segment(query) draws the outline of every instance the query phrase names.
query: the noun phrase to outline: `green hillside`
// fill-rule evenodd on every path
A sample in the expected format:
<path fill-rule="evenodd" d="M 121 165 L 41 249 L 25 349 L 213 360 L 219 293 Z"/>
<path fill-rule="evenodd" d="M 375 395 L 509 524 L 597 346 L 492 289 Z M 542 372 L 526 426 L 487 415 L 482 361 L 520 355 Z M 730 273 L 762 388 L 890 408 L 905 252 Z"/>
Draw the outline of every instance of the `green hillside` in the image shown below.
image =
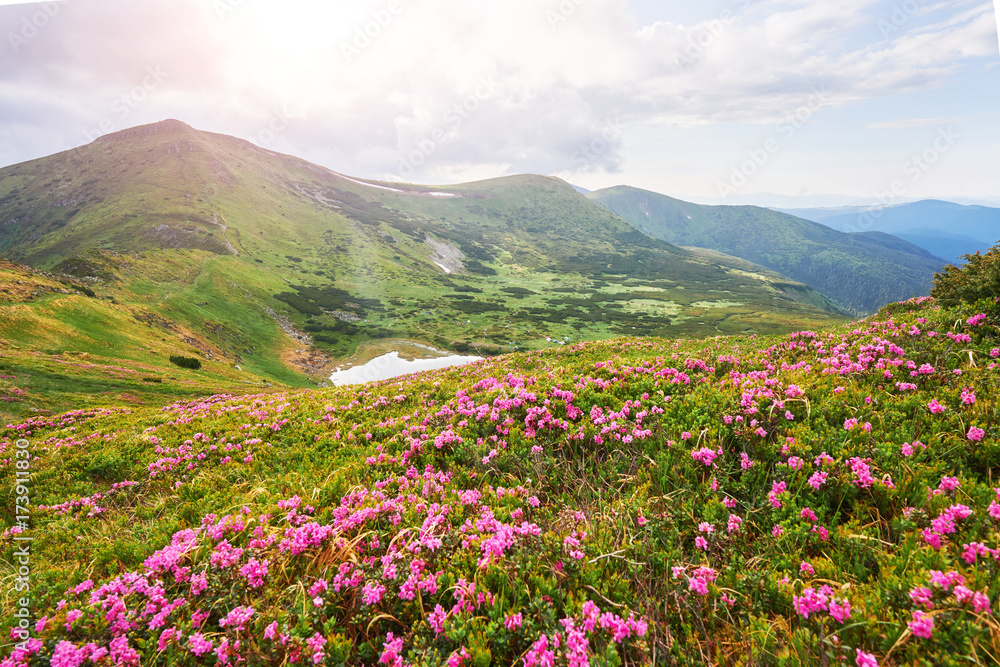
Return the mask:
<path fill-rule="evenodd" d="M 705 206 L 686 202 L 648 191 L 623 186 L 593 192 L 587 196 L 650 235 L 677 245 L 705 247 L 752 261 L 808 285 L 852 313 L 867 314 L 888 303 L 928 294 L 934 273 L 942 268 L 945 261 L 910 243 L 883 233 L 845 234 L 819 224 L 767 209 L 751 206 Z"/>
<path fill-rule="evenodd" d="M 1000 531 L 998 380 L 1000 310 L 993 298 L 945 311 L 928 298 L 892 305 L 863 322 L 782 336 L 673 341 L 627 338 L 511 355 L 366 386 L 184 400 L 164 408 L 121 406 L 19 420 L 0 427 L 0 485 L 9 490 L 0 511 L 0 627 L 3 665 L 493 665 L 944 665 L 996 665 L 1000 656 Z"/>
<path fill-rule="evenodd" d="M 177 355 L 199 350 L 204 357 L 286 385 L 321 380 L 337 359 L 363 360 L 372 341 L 412 340 L 455 351 L 487 355 L 626 334 L 699 337 L 735 333 L 774 333 L 835 322 L 842 313 L 828 300 L 803 285 L 722 255 L 706 257 L 648 237 L 555 178 L 520 176 L 442 188 L 363 182 L 229 136 L 197 131 L 175 120 L 105 135 L 87 146 L 0 170 L 0 254 L 9 260 L 86 283 L 99 300 L 114 303 L 125 316 L 147 323 Z M 12 344 L 31 347 L 12 325 L 6 335 Z M 50 312 L 49 327 L 75 326 Z"/>

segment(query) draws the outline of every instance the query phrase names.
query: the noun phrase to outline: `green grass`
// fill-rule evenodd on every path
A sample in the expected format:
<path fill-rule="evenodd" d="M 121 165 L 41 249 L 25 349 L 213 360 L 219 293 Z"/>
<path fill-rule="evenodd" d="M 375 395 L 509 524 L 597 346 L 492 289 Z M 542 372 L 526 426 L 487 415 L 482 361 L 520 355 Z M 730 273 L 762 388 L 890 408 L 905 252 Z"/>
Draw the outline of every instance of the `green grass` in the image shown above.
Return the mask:
<path fill-rule="evenodd" d="M 216 653 L 195 656 L 196 635 L 249 664 L 274 665 L 307 658 L 327 665 L 392 662 L 392 650 L 413 664 L 442 665 L 466 651 L 465 664 L 525 664 L 559 642 L 552 663 L 569 664 L 567 644 L 584 645 L 589 664 L 742 665 L 854 664 L 860 651 L 887 665 L 994 665 L 1000 655 L 1000 629 L 992 613 L 1000 602 L 1000 579 L 992 550 L 1000 549 L 996 404 L 1000 358 L 1000 311 L 992 300 L 945 310 L 928 301 L 894 304 L 870 319 L 798 334 L 670 341 L 627 337 L 517 354 L 360 387 L 202 398 L 162 408 L 137 406 L 28 419 L 0 430 L 0 484 L 14 490 L 19 437 L 30 453 L 32 623 L 44 617 L 36 663 L 46 664 L 57 649 L 126 641 L 140 664 L 216 664 Z M 13 581 L 17 533 L 0 532 L 0 577 Z M 0 632 L 8 632 L 19 602 L 11 592 L 0 598 Z M 136 627 L 114 628 L 112 589 Z M 935 621 L 928 639 L 909 629 L 926 611 Z M 222 622 L 246 606 L 254 609 L 243 630 Z M 14 526 L 16 492 L 0 510 L 0 521 Z M 414 572 L 431 579 L 409 597 L 406 582 Z M 132 572 L 147 572 L 154 589 L 134 586 Z M 182 603 L 149 628 L 153 616 L 175 599 Z M 226 565 L 228 546 L 245 550 Z M 205 587 L 192 589 L 192 578 L 205 573 Z M 462 590 L 472 583 L 476 591 L 464 604 Z M 265 560 L 268 573 L 250 578 Z M 380 585 L 386 592 L 364 601 Z"/>

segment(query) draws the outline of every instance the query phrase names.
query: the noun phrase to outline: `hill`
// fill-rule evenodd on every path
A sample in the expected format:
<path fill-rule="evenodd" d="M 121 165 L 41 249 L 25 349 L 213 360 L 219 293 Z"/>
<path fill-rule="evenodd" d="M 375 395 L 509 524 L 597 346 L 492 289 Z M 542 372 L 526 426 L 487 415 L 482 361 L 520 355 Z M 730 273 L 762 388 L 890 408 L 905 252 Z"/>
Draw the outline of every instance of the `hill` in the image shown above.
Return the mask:
<path fill-rule="evenodd" d="M 0 428 L 0 481 L 11 490 L 0 512 L 0 576 L 19 592 L 0 597 L 0 632 L 12 639 L 0 651 L 2 664 L 501 665 L 995 664 L 1000 651 L 994 611 L 1000 599 L 997 386 L 1000 309 L 994 299 L 948 311 L 923 298 L 889 307 L 867 320 L 816 332 L 692 341 L 621 339 L 483 360 L 461 370 L 436 371 L 368 386 L 205 398 L 157 409 L 136 407 L 93 409 L 15 422 Z"/>
<path fill-rule="evenodd" d="M 754 262 L 812 287 L 842 307 L 856 314 L 870 313 L 888 303 L 928 293 L 933 276 L 946 262 L 911 244 L 877 232 L 861 235 L 843 234 L 822 225 L 767 209 L 750 206 L 706 206 L 685 202 L 652 192 L 623 186 L 593 192 L 587 196 L 648 234 L 674 244 L 709 248 Z"/>
<path fill-rule="evenodd" d="M 803 285 L 778 275 L 743 270 L 741 261 L 721 256 L 707 259 L 641 233 L 556 178 L 519 176 L 439 188 L 363 181 L 228 136 L 198 131 L 178 121 L 165 121 L 104 136 L 86 146 L 0 170 L 0 254 L 17 263 L 86 283 L 97 296 L 146 323 L 179 355 L 199 350 L 205 361 L 291 385 L 324 378 L 333 359 L 362 358 L 371 341 L 412 340 L 455 351 L 486 355 L 617 335 L 706 336 L 728 333 L 787 331 L 837 320 L 843 315 L 830 301 Z M 38 317 L 45 304 L 32 300 L 21 307 Z M 45 326 L 73 329 L 56 316 Z"/>
<path fill-rule="evenodd" d="M 840 209 L 798 209 L 785 212 L 847 232 L 862 230 L 879 231 L 895 235 L 953 262 L 959 261 L 962 255 L 986 251 L 1000 239 L 1000 209 L 975 205 L 965 205 L 939 200 L 924 200 L 917 202 L 880 208 L 860 207 Z"/>

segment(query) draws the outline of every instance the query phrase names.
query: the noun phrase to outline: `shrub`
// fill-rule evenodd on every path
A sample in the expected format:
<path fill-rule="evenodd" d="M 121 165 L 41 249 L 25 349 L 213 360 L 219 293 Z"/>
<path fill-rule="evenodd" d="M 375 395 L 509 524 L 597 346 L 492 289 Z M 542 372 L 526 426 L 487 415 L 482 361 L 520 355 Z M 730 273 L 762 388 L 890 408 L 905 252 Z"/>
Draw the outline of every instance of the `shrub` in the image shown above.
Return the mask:
<path fill-rule="evenodd" d="M 170 362 L 180 367 L 196 370 L 201 369 L 202 366 L 201 361 L 195 358 L 180 356 L 171 356 L 169 358 Z"/>
<path fill-rule="evenodd" d="M 945 305 L 952 305 L 962 302 L 970 303 L 981 299 L 994 297 L 1000 293 L 1000 243 L 992 248 L 984 255 L 979 252 L 963 255 L 967 263 L 962 267 L 948 265 L 935 275 L 931 295 Z"/>

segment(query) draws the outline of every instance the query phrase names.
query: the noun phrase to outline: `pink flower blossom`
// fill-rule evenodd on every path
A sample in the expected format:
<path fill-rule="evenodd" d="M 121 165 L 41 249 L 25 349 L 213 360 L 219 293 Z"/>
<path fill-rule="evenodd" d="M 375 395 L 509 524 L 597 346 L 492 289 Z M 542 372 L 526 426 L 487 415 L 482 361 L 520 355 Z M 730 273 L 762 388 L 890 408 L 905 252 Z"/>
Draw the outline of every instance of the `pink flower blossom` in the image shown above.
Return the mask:
<path fill-rule="evenodd" d="M 855 662 L 857 667 L 879 667 L 877 660 L 873 654 L 864 652 L 860 648 L 856 648 L 856 660 Z"/>
<path fill-rule="evenodd" d="M 692 458 L 700 462 L 707 467 L 708 466 L 714 466 L 713 460 L 718 456 L 716 451 L 709 448 L 702 448 L 691 453 Z"/>
<path fill-rule="evenodd" d="M 810 614 L 826 611 L 828 610 L 829 594 L 824 591 L 825 588 L 818 591 L 810 587 L 803 589 L 803 596 L 793 596 L 793 607 L 797 613 L 808 620 Z"/>
<path fill-rule="evenodd" d="M 948 477 L 946 476 L 941 479 L 941 481 L 939 485 L 939 489 L 943 492 L 948 492 L 953 491 L 957 489 L 961 486 L 960 481 L 955 477 Z"/>
<path fill-rule="evenodd" d="M 934 617 L 922 611 L 917 610 L 912 612 L 913 620 L 908 623 L 908 627 L 915 636 L 927 639 L 932 638 L 934 629 Z"/>
<path fill-rule="evenodd" d="M 243 630 L 246 624 L 254 614 L 255 610 L 253 607 L 239 606 L 230 611 L 226 618 L 220 620 L 219 625 L 223 627 L 230 627 L 238 632 Z"/>
<path fill-rule="evenodd" d="M 813 489 L 818 490 L 824 485 L 828 477 L 828 473 L 824 471 L 817 471 L 810 476 L 808 483 Z"/>
<path fill-rule="evenodd" d="M 939 414 L 945 411 L 946 407 L 940 404 L 936 399 L 932 399 L 927 406 L 929 410 L 932 414 Z"/>
<path fill-rule="evenodd" d="M 850 618 L 851 614 L 851 607 L 849 601 L 846 599 L 840 602 L 835 599 L 829 603 L 829 612 L 830 616 L 843 625 L 846 620 Z"/>
<path fill-rule="evenodd" d="M 440 604 L 437 604 L 433 612 L 428 615 L 428 621 L 432 629 L 435 631 L 436 635 L 440 635 L 444 629 L 444 622 L 447 616 L 446 612 Z"/>
<path fill-rule="evenodd" d="M 403 667 L 404 662 L 400 654 L 403 648 L 403 637 L 395 638 L 393 633 L 389 632 L 386 636 L 382 654 L 379 660 L 379 664 L 384 664 L 393 667 Z"/>
<path fill-rule="evenodd" d="M 985 431 L 979 427 L 973 426 L 968 430 L 967 436 L 970 441 L 977 442 L 981 441 L 985 435 Z"/>
<path fill-rule="evenodd" d="M 925 587 L 922 586 L 913 588 L 910 592 L 909 596 L 913 603 L 918 605 L 929 611 L 934 607 L 932 600 L 933 591 Z"/>
<path fill-rule="evenodd" d="M 190 648 L 191 652 L 197 656 L 201 656 L 213 649 L 213 641 L 206 639 L 200 632 L 193 635 L 189 638 Z"/>
<path fill-rule="evenodd" d="M 365 585 L 365 586 L 362 592 L 362 599 L 365 604 L 371 606 L 376 604 L 381 600 L 385 593 L 385 586 L 376 583 L 370 582 Z"/>
<path fill-rule="evenodd" d="M 267 559 L 259 560 L 253 557 L 249 562 L 240 569 L 240 575 L 247 579 L 249 586 L 254 589 L 259 588 L 263 585 L 268 572 L 268 565 L 269 563 Z"/>
<path fill-rule="evenodd" d="M 773 482 L 772 489 L 768 494 L 768 499 L 773 508 L 781 508 L 782 504 L 778 497 L 782 493 L 787 492 L 787 484 L 784 482 Z"/>

